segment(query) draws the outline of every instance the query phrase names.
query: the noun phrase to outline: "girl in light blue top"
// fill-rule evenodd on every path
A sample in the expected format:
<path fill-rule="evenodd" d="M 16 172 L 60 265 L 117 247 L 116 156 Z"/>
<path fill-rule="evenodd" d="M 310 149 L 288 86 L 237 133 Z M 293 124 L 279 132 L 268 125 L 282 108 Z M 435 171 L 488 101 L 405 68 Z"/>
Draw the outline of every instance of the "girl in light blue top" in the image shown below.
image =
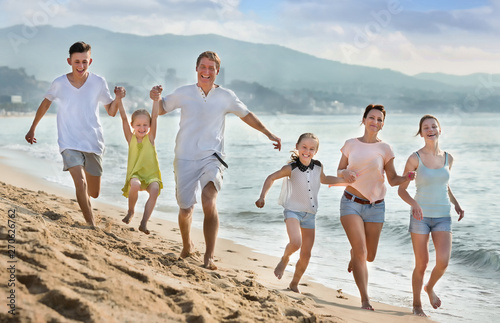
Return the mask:
<path fill-rule="evenodd" d="M 420 297 L 423 284 L 424 274 L 429 261 L 429 234 L 431 234 L 436 254 L 436 262 L 428 282 L 424 288 L 428 295 L 431 305 L 435 309 L 441 306 L 441 301 L 434 291 L 435 285 L 445 272 L 450 258 L 452 241 L 451 226 L 451 204 L 453 204 L 458 215 L 458 222 L 464 217 L 464 210 L 460 207 L 449 186 L 450 172 L 454 157 L 439 148 L 438 140 L 441 134 L 441 129 L 438 119 L 431 115 L 424 115 L 420 121 L 419 130 L 417 134 L 424 138 L 425 145 L 409 157 L 405 167 L 405 172 L 416 170 L 417 174 L 415 181 L 416 193 L 414 199 L 410 196 L 407 190 L 409 182 L 402 183 L 398 189 L 399 196 L 411 206 L 411 213 L 409 231 L 411 235 L 415 258 L 415 266 L 412 277 L 413 299 L 413 313 L 420 316 L 426 316 L 423 310 Z"/>

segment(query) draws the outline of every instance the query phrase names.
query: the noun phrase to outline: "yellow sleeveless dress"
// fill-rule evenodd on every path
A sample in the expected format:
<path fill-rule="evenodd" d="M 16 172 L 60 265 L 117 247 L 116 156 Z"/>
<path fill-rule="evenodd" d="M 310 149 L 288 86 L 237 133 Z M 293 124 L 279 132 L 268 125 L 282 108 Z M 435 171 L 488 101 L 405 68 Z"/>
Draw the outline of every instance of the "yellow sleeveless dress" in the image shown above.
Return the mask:
<path fill-rule="evenodd" d="M 163 187 L 157 154 L 155 147 L 151 143 L 149 139 L 149 135 L 145 135 L 141 143 L 137 142 L 136 134 L 133 134 L 129 146 L 127 173 L 125 184 L 122 189 L 123 195 L 128 198 L 130 187 L 130 178 L 137 178 L 141 183 L 141 190 L 146 190 L 149 185 L 154 182 L 158 182 L 160 190 L 159 193 Z"/>

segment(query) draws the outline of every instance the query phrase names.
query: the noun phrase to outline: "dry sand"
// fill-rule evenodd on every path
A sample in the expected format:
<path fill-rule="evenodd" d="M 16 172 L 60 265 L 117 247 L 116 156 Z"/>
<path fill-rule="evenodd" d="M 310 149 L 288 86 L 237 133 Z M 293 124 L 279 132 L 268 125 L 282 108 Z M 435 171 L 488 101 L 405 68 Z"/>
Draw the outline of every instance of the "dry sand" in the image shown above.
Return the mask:
<path fill-rule="evenodd" d="M 3 169 L 0 178 L 0 266 L 1 300 L 0 322 L 314 322 L 421 322 L 430 320 L 413 316 L 409 309 L 374 303 L 375 312 L 360 309 L 360 299 L 316 283 L 305 277 L 300 287 L 303 294 L 294 293 L 286 289 L 292 274 L 286 271 L 282 280 L 277 280 L 272 272 L 279 259 L 253 252 L 248 248 L 220 238 L 217 243 L 216 259 L 219 270 L 213 271 L 202 268 L 202 253 L 186 259 L 178 259 L 181 246 L 178 224 L 152 218 L 148 226 L 152 233 L 148 236 L 138 231 L 140 216 L 138 212 L 130 225 L 123 224 L 120 219 L 126 214 L 123 209 L 93 201 L 94 209 L 99 218 L 98 228 L 86 226 L 73 193 L 26 176 L 14 168 L 0 165 Z M 204 251 L 203 234 L 198 230 L 194 230 L 195 245 L 199 251 Z M 15 240 L 9 240 L 9 217 L 15 213 Z M 12 295 L 15 295 L 15 316 L 9 313 Z M 15 250 L 14 258 L 8 258 L 9 250 Z M 7 287 L 9 280 L 16 285 Z M 15 273 L 9 271 L 15 265 Z"/>

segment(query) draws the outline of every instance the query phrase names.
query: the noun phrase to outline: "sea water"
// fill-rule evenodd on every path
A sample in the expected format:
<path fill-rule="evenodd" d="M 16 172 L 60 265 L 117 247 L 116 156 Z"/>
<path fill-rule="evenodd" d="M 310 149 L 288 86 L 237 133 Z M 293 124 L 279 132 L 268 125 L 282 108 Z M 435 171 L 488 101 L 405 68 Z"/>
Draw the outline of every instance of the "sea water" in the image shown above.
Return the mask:
<path fill-rule="evenodd" d="M 450 185 L 457 199 L 465 211 L 465 217 L 461 222 L 453 212 L 453 247 L 449 267 L 435 289 L 442 301 L 442 307 L 434 311 L 428 303 L 426 294 L 422 293 L 423 309 L 437 322 L 491 322 L 500 310 L 497 298 L 500 293 L 500 197 L 496 189 L 500 180 L 500 114 L 442 113 L 437 115 L 443 128 L 439 146 L 454 156 Z M 362 136 L 361 115 L 302 116 L 294 115 L 266 115 L 259 117 L 269 129 L 282 138 L 282 151 L 276 151 L 266 137 L 233 116 L 227 116 L 225 143 L 228 167 L 224 174 L 224 184 L 218 198 L 220 225 L 219 235 L 260 252 L 280 257 L 288 240 L 282 214 L 282 209 L 277 203 L 281 181 L 276 181 L 268 194 L 265 207 L 259 210 L 253 203 L 258 199 L 262 185 L 266 177 L 286 164 L 300 134 L 304 132 L 314 132 L 320 139 L 319 151 L 315 158 L 322 161 L 326 175 L 335 175 L 341 155 L 340 149 L 347 138 Z M 386 218 L 375 261 L 369 264 L 369 293 L 372 300 L 405 307 L 410 311 L 412 304 L 411 278 L 414 262 L 411 240 L 408 232 L 409 206 L 397 196 L 397 187 L 387 187 L 386 206 Z M 344 188 L 323 185 L 319 194 L 319 208 L 316 225 L 316 238 L 312 257 L 306 275 L 327 286 L 354 295 L 359 295 L 352 276 L 347 271 L 350 246 L 339 220 L 339 202 Z M 24 137 L 34 117 L 18 117 L 0 118 L 0 156 L 25 172 L 69 188 L 74 187 L 69 173 L 61 171 L 62 163 L 57 144 L 56 119 L 48 114 L 39 124 L 36 132 L 37 144 L 30 145 L 25 142 Z M 100 200 L 126 207 L 128 202 L 121 195 L 127 164 L 127 145 L 122 132 L 121 119 L 102 115 L 101 119 L 104 129 L 106 148 Z M 176 113 L 159 118 L 156 144 L 164 183 L 164 187 L 152 216 L 172 221 L 177 221 L 177 207 L 174 196 L 173 151 L 179 117 Z M 392 115 L 389 110 L 384 127 L 378 136 L 394 148 L 396 172 L 401 173 L 409 155 L 423 145 L 423 138 L 415 135 L 421 115 Z M 201 209 L 197 204 L 192 225 L 201 228 L 203 217 Z M 431 239 L 430 248 L 430 261 L 425 279 L 426 281 L 435 262 L 435 254 Z M 135 211 L 140 212 L 147 198 L 147 194 L 141 194 Z M 288 266 L 285 279 L 291 279 L 292 266 Z M 414 195 L 414 184 L 410 184 L 409 191 Z M 294 255 L 291 260 L 292 265 L 296 262 L 298 255 Z"/>

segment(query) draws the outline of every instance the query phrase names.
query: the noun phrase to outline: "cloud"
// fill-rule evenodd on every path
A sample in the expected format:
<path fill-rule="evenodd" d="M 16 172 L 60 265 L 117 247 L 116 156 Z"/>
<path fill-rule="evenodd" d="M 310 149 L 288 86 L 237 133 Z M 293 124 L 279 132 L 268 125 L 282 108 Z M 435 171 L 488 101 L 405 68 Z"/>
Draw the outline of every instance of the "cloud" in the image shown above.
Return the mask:
<path fill-rule="evenodd" d="M 465 70 L 492 71 L 495 67 L 500 74 L 500 67 L 491 63 L 500 60 L 499 36 L 500 32 L 500 0 L 459 0 L 452 2 L 435 2 L 424 0 L 382 0 L 364 1 L 342 0 L 273 0 L 271 4 L 272 10 L 266 12 L 262 1 L 246 0 L 243 4 L 238 0 L 80 0 L 0 0 L 2 10 L 0 17 L 0 27 L 21 24 L 35 25 L 46 24 L 63 27 L 79 24 L 91 25 L 118 32 L 143 35 L 172 34 L 187 35 L 212 33 L 235 39 L 257 43 L 277 44 L 323 58 L 354 64 L 391 68 L 408 73 L 439 70 L 446 72 L 460 73 Z M 458 60 L 463 64 L 462 70 L 458 66 Z M 453 69 L 446 70 L 452 64 Z"/>

